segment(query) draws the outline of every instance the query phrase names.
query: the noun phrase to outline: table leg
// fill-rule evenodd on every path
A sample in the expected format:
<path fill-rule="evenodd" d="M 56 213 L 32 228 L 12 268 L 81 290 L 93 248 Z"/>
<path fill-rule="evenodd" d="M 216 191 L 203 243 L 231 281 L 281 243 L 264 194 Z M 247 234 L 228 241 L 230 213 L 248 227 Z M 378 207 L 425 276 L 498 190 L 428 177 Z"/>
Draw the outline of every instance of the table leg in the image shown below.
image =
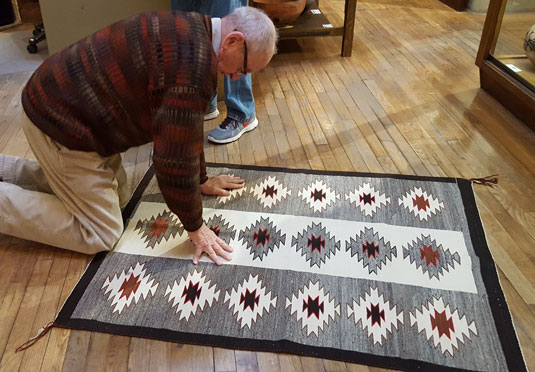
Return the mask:
<path fill-rule="evenodd" d="M 356 8 L 357 0 L 345 0 L 344 21 L 344 30 L 343 35 L 341 55 L 344 57 L 350 57 L 352 53 L 352 47 L 354 30 L 354 26 L 356 15 Z"/>

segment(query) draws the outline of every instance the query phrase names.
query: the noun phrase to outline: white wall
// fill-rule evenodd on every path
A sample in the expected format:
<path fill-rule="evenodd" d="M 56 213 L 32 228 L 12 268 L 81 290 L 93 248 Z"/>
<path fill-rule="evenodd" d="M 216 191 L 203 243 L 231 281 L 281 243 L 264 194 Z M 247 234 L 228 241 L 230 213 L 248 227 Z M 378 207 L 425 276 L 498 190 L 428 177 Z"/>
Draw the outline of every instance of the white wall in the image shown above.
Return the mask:
<path fill-rule="evenodd" d="M 143 11 L 154 10 L 170 10 L 170 0 L 40 0 L 40 5 L 47 38 L 48 49 L 51 54 L 116 21 L 136 14 Z"/>
<path fill-rule="evenodd" d="M 507 0 L 506 12 L 527 12 L 531 11 L 531 12 L 535 11 L 535 0 Z M 469 0 L 468 5 L 468 10 L 475 12 L 486 12 L 489 5 L 489 0 Z"/>

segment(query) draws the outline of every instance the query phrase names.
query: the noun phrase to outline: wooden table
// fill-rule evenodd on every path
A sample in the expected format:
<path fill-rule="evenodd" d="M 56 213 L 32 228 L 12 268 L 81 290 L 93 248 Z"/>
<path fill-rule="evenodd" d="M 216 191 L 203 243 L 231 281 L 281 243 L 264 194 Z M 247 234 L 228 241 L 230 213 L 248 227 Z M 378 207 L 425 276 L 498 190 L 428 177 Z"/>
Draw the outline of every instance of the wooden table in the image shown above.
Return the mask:
<path fill-rule="evenodd" d="M 319 8 L 319 1 L 303 13 L 299 17 L 292 25 L 280 27 L 278 28 L 280 39 L 292 39 L 304 37 L 323 36 L 342 36 L 342 41 L 341 56 L 346 57 L 351 56 L 355 21 L 357 0 L 345 0 L 344 19 L 344 25 L 340 27 L 334 26 L 322 12 Z"/>

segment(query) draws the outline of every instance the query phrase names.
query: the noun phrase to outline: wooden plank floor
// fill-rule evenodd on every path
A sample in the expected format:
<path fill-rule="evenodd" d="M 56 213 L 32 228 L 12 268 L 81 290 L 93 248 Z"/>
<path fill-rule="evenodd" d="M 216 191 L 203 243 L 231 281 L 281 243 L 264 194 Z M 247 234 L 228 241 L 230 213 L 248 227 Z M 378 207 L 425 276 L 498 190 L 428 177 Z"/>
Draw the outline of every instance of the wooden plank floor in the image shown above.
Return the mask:
<path fill-rule="evenodd" d="M 485 15 L 455 12 L 437 0 L 363 0 L 358 2 L 353 58 L 339 57 L 341 38 L 301 39 L 292 53 L 279 53 L 268 67 L 253 78 L 259 127 L 236 143 L 224 146 L 206 145 L 207 161 L 303 168 L 411 174 L 426 176 L 478 177 L 499 173 L 499 188 L 475 187 L 477 200 L 491 250 L 494 256 L 528 367 L 535 371 L 535 134 L 479 88 L 479 73 L 474 63 Z M 143 339 L 55 328 L 31 348 L 17 354 L 14 350 L 53 318 L 90 261 L 88 257 L 5 236 L 0 236 L 0 371 L 307 371 L 380 371 L 378 368 L 291 355 L 253 352 L 175 344 Z M 18 124 L 21 115 L 20 92 L 31 71 L 0 76 L 0 153 L 32 157 Z M 124 154 L 132 188 L 148 166 L 149 146 Z M 322 8 L 333 23 L 342 24 L 343 0 L 322 0 Z M 218 123 L 212 120 L 205 128 L 206 133 Z"/>

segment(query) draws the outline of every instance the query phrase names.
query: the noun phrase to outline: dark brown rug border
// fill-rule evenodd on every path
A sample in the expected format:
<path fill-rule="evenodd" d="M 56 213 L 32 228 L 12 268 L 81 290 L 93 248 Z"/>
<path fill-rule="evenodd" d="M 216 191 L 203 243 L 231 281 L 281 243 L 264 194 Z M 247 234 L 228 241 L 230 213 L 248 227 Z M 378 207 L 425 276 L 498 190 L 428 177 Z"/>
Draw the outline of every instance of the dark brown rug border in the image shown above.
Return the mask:
<path fill-rule="evenodd" d="M 108 252 L 102 252 L 96 255 L 66 301 L 54 323 L 54 326 L 72 329 L 94 331 L 175 342 L 179 342 L 247 350 L 288 353 L 370 365 L 384 368 L 408 370 L 461 371 L 465 370 L 414 360 L 320 347 L 305 345 L 285 340 L 271 341 L 179 332 L 170 330 L 144 327 L 119 325 L 91 320 L 71 318 L 77 304 L 106 256 Z M 482 278 L 486 289 L 496 328 L 509 370 L 516 372 L 527 371 L 504 294 L 499 282 L 497 270 L 487 243 L 471 182 L 465 179 L 441 177 L 429 177 L 408 175 L 313 170 L 258 166 L 206 163 L 207 167 L 241 169 L 324 175 L 335 175 L 432 181 L 436 182 L 457 183 L 462 197 L 473 247 L 476 254 L 480 259 Z M 123 211 L 123 219 L 125 223 L 130 218 L 154 174 L 154 167 L 151 166 L 136 189 L 130 201 Z"/>

